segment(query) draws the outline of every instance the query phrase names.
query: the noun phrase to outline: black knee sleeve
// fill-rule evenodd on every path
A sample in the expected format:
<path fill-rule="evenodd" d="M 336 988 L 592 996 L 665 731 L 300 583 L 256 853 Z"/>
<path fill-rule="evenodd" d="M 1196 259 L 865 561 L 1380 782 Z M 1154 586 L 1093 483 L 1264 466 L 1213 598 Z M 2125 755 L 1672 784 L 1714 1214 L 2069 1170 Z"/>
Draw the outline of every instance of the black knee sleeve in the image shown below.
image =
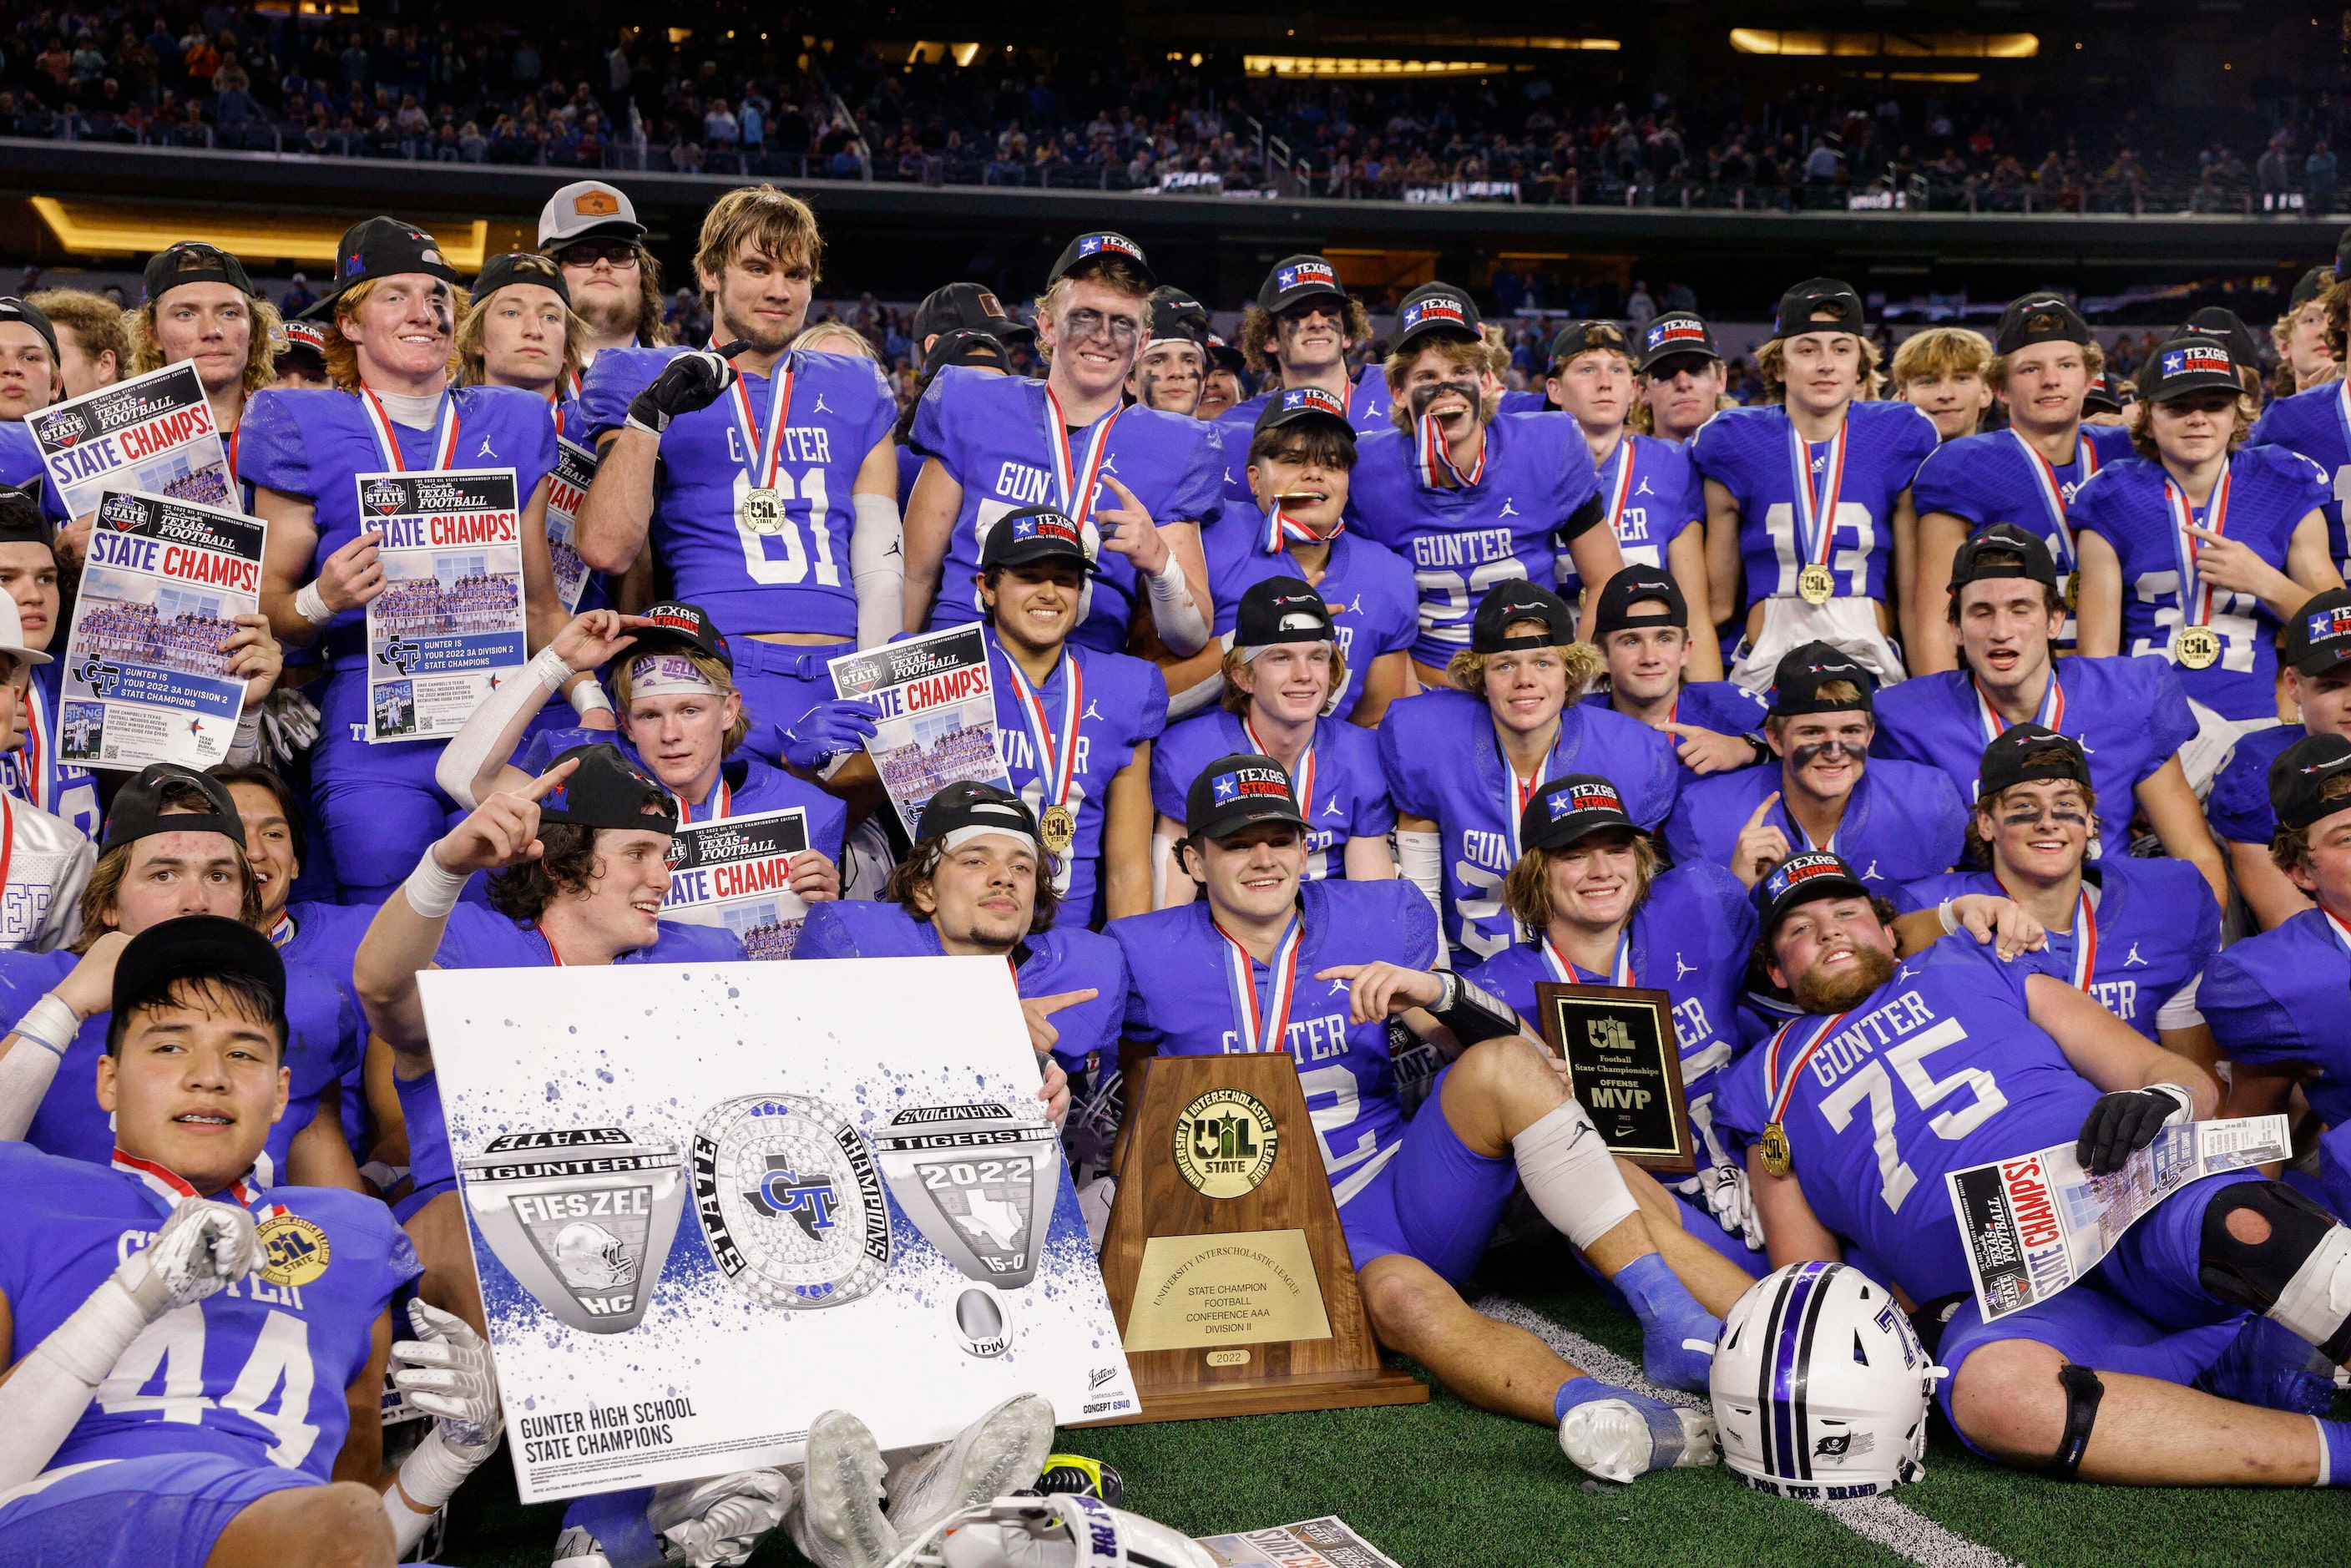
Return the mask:
<path fill-rule="evenodd" d="M 2047 1469 L 2056 1479 L 2078 1479 L 2078 1471 L 2103 1396 L 2103 1385 L 2095 1369 L 2069 1363 L 2059 1369 L 2058 1379 L 2066 1395 L 2065 1424 L 2060 1445 Z"/>
<path fill-rule="evenodd" d="M 2199 1278 L 2205 1288 L 2219 1298 L 2257 1312 L 2268 1314 L 2296 1273 L 2339 1223 L 2332 1214 L 2287 1184 L 2273 1180 L 2231 1184 L 2211 1200 L 2201 1224 Z M 2249 1210 L 2268 1223 L 2270 1239 L 2259 1243 L 2243 1243 L 2230 1233 L 2226 1223 L 2231 1215 Z M 2351 1319 L 2346 1322 L 2318 1347 L 2338 1364 L 2351 1353 Z"/>

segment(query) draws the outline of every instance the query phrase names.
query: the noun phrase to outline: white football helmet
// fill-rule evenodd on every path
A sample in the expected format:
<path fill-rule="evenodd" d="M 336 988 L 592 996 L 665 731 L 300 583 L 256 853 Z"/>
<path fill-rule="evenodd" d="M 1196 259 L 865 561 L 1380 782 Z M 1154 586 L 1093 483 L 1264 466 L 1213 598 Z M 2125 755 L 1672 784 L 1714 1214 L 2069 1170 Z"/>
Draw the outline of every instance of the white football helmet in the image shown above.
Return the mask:
<path fill-rule="evenodd" d="M 1850 1266 L 1813 1261 L 1782 1267 L 1752 1286 L 1730 1310 L 1713 1358 L 1710 1396 L 1724 1461 L 1745 1485 L 1809 1501 L 1869 1497 L 1923 1477 L 1928 1398 L 1935 1380 L 1948 1374 L 1933 1364 L 1891 1293 Z"/>

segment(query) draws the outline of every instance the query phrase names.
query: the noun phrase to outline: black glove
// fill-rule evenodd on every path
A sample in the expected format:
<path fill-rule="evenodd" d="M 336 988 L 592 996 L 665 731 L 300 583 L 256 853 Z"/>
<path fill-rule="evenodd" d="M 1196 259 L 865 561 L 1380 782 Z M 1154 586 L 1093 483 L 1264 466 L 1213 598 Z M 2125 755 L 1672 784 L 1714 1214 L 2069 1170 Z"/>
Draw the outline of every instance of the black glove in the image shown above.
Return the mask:
<path fill-rule="evenodd" d="M 720 350 L 690 351 L 674 358 L 632 401 L 628 409 L 628 422 L 659 437 L 673 418 L 701 410 L 716 401 L 737 377 L 730 360 L 749 345 L 740 339 Z"/>
<path fill-rule="evenodd" d="M 2147 1088 L 2111 1092 L 2098 1098 L 2080 1130 L 2076 1151 L 2077 1161 L 2094 1175 L 2109 1175 L 2122 1168 L 2132 1154 L 2150 1144 L 2163 1126 L 2174 1117 L 2185 1121 L 2193 1115 L 2192 1095 L 2182 1086 L 2164 1084 Z"/>

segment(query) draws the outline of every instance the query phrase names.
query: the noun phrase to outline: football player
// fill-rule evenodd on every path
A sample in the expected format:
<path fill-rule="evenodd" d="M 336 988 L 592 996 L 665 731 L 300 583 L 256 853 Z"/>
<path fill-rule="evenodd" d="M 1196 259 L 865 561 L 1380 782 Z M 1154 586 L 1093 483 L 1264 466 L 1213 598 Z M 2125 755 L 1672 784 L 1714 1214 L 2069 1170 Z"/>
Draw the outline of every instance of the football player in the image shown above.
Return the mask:
<path fill-rule="evenodd" d="M 1151 326 L 1144 346 L 1130 373 L 1127 392 L 1141 406 L 1188 418 L 1193 417 L 1204 385 L 1209 319 L 1205 307 L 1186 291 L 1163 284 L 1150 296 Z"/>
<path fill-rule="evenodd" d="M 80 931 L 80 903 L 96 857 L 92 845 L 77 826 L 26 800 L 13 786 L 33 769 L 25 768 L 8 772 L 9 788 L 0 800 L 0 949 L 47 953 L 73 942 Z M 0 545 L 0 754 L 21 738 L 24 750 L 6 754 L 21 763 L 26 751 L 40 750 L 33 703 L 40 670 L 52 661 L 18 628 L 16 593 L 47 601 L 52 623 L 57 595 L 54 565 L 47 546 Z M 34 548 L 52 565 L 44 581 L 33 572 L 8 573 L 10 553 Z M 20 492 L 0 486 L 0 539 L 5 539 L 11 512 L 20 517 L 31 505 Z M 46 525 L 35 523 L 46 538 Z"/>
<path fill-rule="evenodd" d="M 1774 1264 L 1837 1258 L 1853 1242 L 1941 1330 L 1935 1354 L 1953 1373 L 1937 1393 L 1963 1441 L 1991 1458 L 2069 1478 L 2154 1484 L 2351 1484 L 2351 1424 L 2312 1420 L 2333 1390 L 2262 1347 L 2271 1330 L 2248 1330 L 2247 1308 L 2289 1332 L 2272 1340 L 2300 1357 L 2314 1343 L 2334 1362 L 2351 1358 L 2351 1233 L 2292 1188 L 2245 1171 L 2199 1179 L 2173 1191 L 2124 1233 L 2088 1280 L 1985 1324 L 1947 1195 L 1947 1174 L 2069 1143 L 2085 1170 L 2113 1174 L 2167 1126 L 2211 1112 L 2219 1093 L 2203 1070 L 2134 1031 L 2083 991 L 2032 963 L 2007 962 L 1964 936 L 1898 961 L 1879 904 L 1837 855 L 1811 851 L 1786 862 L 1761 887 L 1763 964 L 1773 984 L 1793 993 L 1799 1015 L 1722 1074 L 1713 1099 L 1716 1125 L 1747 1147 L 1753 1198 Z M 2293 1406 L 2271 1410 L 2231 1399 L 2248 1395 Z"/>
<path fill-rule="evenodd" d="M 1338 400 L 1343 418 L 1359 437 L 1389 428 L 1391 393 L 1369 368 L 1351 372 L 1350 355 L 1374 342 L 1372 322 L 1364 303 L 1349 295 L 1333 264 L 1321 255 L 1302 254 L 1280 259 L 1269 271 L 1241 323 L 1237 347 L 1247 369 L 1259 375 L 1276 372 L 1280 391 L 1316 386 Z M 1270 393 L 1230 404 L 1217 419 L 1236 428 L 1228 437 L 1237 441 L 1239 430 L 1255 427 Z"/>
<path fill-rule="evenodd" d="M 1641 382 L 1640 395 L 1627 421 L 1635 433 L 1686 444 L 1723 404 L 1727 378 L 1723 361 L 1708 323 L 1693 311 L 1673 310 L 1656 317 L 1641 332 L 1635 368 Z"/>
<path fill-rule="evenodd" d="M 1477 608 L 1468 647 L 1451 660 L 1447 686 L 1393 706 L 1378 730 L 1382 768 L 1396 809 L 1400 869 L 1439 913 L 1447 949 L 1464 965 L 1498 954 L 1518 937 L 1499 894 L 1503 880 L 1520 857 L 1516 835 L 1528 801 L 1544 779 L 1595 771 L 1615 781 L 1634 821 L 1654 831 L 1671 810 L 1681 777 L 1671 739 L 1635 719 L 1579 701 L 1600 666 L 1590 646 L 1575 641 L 1573 612 L 1555 595 L 1530 580 L 1508 580 L 1486 594 Z"/>
<path fill-rule="evenodd" d="M 455 340 L 460 385 L 513 386 L 532 392 L 547 402 L 557 435 L 582 436 L 578 392 L 589 327 L 572 309 L 562 268 L 547 257 L 528 251 L 490 256 L 477 276 Z"/>
<path fill-rule="evenodd" d="M 2313 597 L 2286 620 L 2283 637 L 2283 695 L 2300 720 L 2244 735 L 2214 781 L 2207 805 L 2210 826 L 2226 849 L 2230 869 L 2250 909 L 2264 929 L 2274 929 L 2312 906 L 2309 895 L 2277 866 L 2269 852 L 2278 827 L 2270 795 L 2270 771 L 2280 754 L 2307 735 L 2351 735 L 2351 590 L 2332 590 Z"/>
<path fill-rule="evenodd" d="M 238 257 L 204 242 L 182 242 L 156 253 L 147 263 L 141 307 L 125 318 L 131 376 L 141 375 L 173 363 L 193 362 L 233 474 L 236 473 L 240 426 L 249 395 L 275 381 L 272 341 L 282 329 L 277 309 L 255 287 Z M 249 489 L 242 499 L 250 509 Z"/>
<path fill-rule="evenodd" d="M 2346 538 L 2341 496 L 2351 481 L 2351 412 L 2340 370 L 2346 355 L 2346 319 L 2351 312 L 2351 246 L 2339 239 L 2337 257 L 2331 269 L 2317 268 L 2318 292 L 2307 301 L 2298 283 L 2286 320 L 2295 324 L 2289 342 L 2304 345 L 2298 350 L 2282 352 L 2295 372 L 2296 389 L 2289 395 L 2277 397 L 2262 409 L 2245 442 L 2248 446 L 2277 445 L 2308 457 L 2321 467 L 2327 482 L 2320 507 L 2327 524 L 2328 558 L 2339 574 L 2351 570 L 2351 538 Z M 2315 316 L 2317 343 L 2312 346 L 2309 318 Z M 2313 364 L 2313 381 L 2302 381 L 2303 365 Z"/>
<path fill-rule="evenodd" d="M 1382 1343 L 1418 1360 L 1462 1398 L 1487 1409 L 1559 1427 L 1562 1447 L 1578 1464 L 1616 1481 L 1675 1465 L 1712 1463 L 1710 1419 L 1589 1378 L 1531 1334 L 1479 1315 L 1458 1294 L 1519 1181 L 1545 1217 L 1624 1294 L 1644 1326 L 1644 1369 L 1669 1386 L 1701 1387 L 1719 1322 L 1692 1291 L 1727 1310 L 1749 1277 L 1669 1224 L 1653 1228 L 1553 1062 L 1520 1030 L 1513 1010 L 1455 976 L 1431 973 L 1440 945 L 1428 906 L 1403 883 L 1303 881 L 1304 825 L 1287 774 L 1269 757 L 1237 755 L 1215 760 L 1189 789 L 1181 869 L 1202 885 L 1197 902 L 1113 924 L 1130 972 L 1123 1048 L 1133 1057 L 1287 1051 L 1294 1057 L 1364 1298 Z M 1387 1034 L 1391 1013 L 1458 1053 L 1409 1126 L 1396 1094 Z"/>
<path fill-rule="evenodd" d="M 1815 643 L 1789 651 L 1779 664 L 1763 727 L 1764 740 L 1779 763 L 1695 780 L 1683 791 L 1664 832 L 1677 865 L 1702 860 L 1726 866 L 1750 889 L 1794 851 L 1832 849 L 1862 868 L 1863 878 L 1886 893 L 1904 883 L 1948 871 L 1960 859 L 1966 812 L 1957 788 L 1939 769 L 1886 758 L 1871 761 L 1876 684 L 1867 667 L 1824 643 Z"/>
<path fill-rule="evenodd" d="M 2012 725 L 2030 721 L 2077 739 L 2090 762 L 2096 796 L 2105 803 L 2091 852 L 2123 853 L 2134 817 L 2142 812 L 2168 854 L 2196 866 L 2225 903 L 2228 875 L 2181 764 L 2179 748 L 2195 737 L 2196 726 L 2175 673 L 2161 661 L 2122 657 L 2054 656 L 2058 632 L 2065 617 L 2059 576 L 2049 551 L 2032 531 L 2014 523 L 1995 523 L 1961 545 L 1951 559 L 1947 619 L 1963 660 L 1961 668 L 1912 678 L 1878 695 L 1874 754 L 1936 767 L 1948 774 L 1966 800 L 1974 797 L 1982 749 Z"/>
<path fill-rule="evenodd" d="M 1747 647 L 1730 677 L 1761 691 L 1791 647 L 1822 641 L 1865 664 L 1883 685 L 1900 679 L 1904 669 L 1891 644 L 1917 541 L 1910 486 L 1920 464 L 1940 443 L 1934 423 L 1911 403 L 1867 401 L 1879 353 L 1865 333 L 1861 298 L 1847 283 L 1821 277 L 1799 284 L 1784 295 L 1776 311 L 1773 337 L 1756 351 L 1757 367 L 1774 402 L 1714 418 L 1690 441 L 1691 458 L 1706 482 L 1708 569 L 1715 624 L 1739 623 Z"/>
<path fill-rule="evenodd" d="M 53 527 L 41 510 L 37 492 L 0 484 L 0 591 L 14 601 L 18 619 L 19 643 L 29 652 L 41 654 L 21 692 L 16 748 L 0 758 L 0 788 L 17 800 L 58 817 L 92 841 L 99 835 L 101 819 L 95 777 L 86 767 L 58 760 L 57 710 L 63 677 L 63 661 L 46 652 L 57 634 L 63 608 Z"/>
<path fill-rule="evenodd" d="M 2341 378 L 2341 367 L 2327 340 L 2325 305 L 2322 297 L 2334 280 L 2335 266 L 2323 264 L 2304 271 L 2292 291 L 2286 310 L 2273 323 L 2270 338 L 2279 363 L 2270 389 L 2280 399 Z"/>
<path fill-rule="evenodd" d="M 1432 283 L 1405 296 L 1385 370 L 1394 427 L 1361 438 L 1349 501 L 1349 522 L 1412 565 L 1419 590 L 1420 629 L 1412 654 L 1418 680 L 1432 686 L 1450 685 L 1449 661 L 1469 646 L 1476 602 L 1507 580 L 1522 580 L 1549 590 L 1563 547 L 1583 581 L 1605 582 L 1623 564 L 1614 534 L 1602 524 L 1605 508 L 1587 447 L 1572 422 L 1539 413 L 1499 413 L 1506 352 L 1485 338 L 1477 308 L 1463 290 Z"/>
<path fill-rule="evenodd" d="M 397 1343 L 392 1302 L 418 1272 L 406 1240 L 380 1205 L 353 1192 L 266 1186 L 255 1168 L 288 1100 L 287 973 L 263 936 L 231 919 L 195 915 L 160 922 L 120 947 L 100 1010 L 113 1020 L 95 1072 L 95 1108 L 112 1123 L 110 1167 L 47 1155 L 20 1144 L 0 1147 L 10 1198 L 0 1219 L 0 1358 L 10 1364 L 0 1392 L 0 1557 L 114 1568 L 196 1562 L 225 1568 L 327 1562 L 388 1568 L 422 1536 L 435 1511 L 496 1447 L 501 1416 L 486 1344 L 461 1322 L 413 1302 L 407 1320 L 417 1337 Z M 388 1360 L 401 1391 L 436 1419 L 395 1473 L 382 1469 L 381 1413 Z"/>
<path fill-rule="evenodd" d="M 537 228 L 538 248 L 559 265 L 574 308 L 589 329 L 588 340 L 580 353 L 583 371 L 605 348 L 657 347 L 671 340 L 664 321 L 665 302 L 658 262 L 643 243 L 645 228 L 636 221 L 632 203 L 620 188 L 590 179 L 556 189 L 543 207 Z M 566 388 L 566 396 L 579 395 L 577 381 Z"/>
<path fill-rule="evenodd" d="M 1758 736 L 1768 710 L 1762 697 L 1734 682 L 1690 679 L 1692 659 L 1713 640 L 1691 636 L 1687 602 L 1676 578 L 1655 566 L 1625 566 L 1599 593 L 1592 634 L 1606 663 L 1606 686 L 1582 698 L 1586 706 L 1605 707 L 1672 737 L 1686 786 L 1694 778 L 1754 765 L 1772 755 Z"/>
<path fill-rule="evenodd" d="M 1889 372 L 1894 396 L 1928 413 L 1944 444 L 1975 434 L 1994 396 L 1988 372 L 1993 358 L 1992 347 L 1980 334 L 1966 328 L 1931 327 L 1908 336 L 1896 349 Z"/>

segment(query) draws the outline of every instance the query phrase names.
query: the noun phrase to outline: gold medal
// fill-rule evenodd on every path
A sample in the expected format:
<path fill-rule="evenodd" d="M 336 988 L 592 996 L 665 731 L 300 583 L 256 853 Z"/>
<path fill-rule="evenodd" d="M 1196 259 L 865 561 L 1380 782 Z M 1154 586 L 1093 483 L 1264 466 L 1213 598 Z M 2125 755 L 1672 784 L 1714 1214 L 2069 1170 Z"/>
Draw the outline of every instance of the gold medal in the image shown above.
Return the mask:
<path fill-rule="evenodd" d="M 2175 662 L 2183 668 L 2199 671 L 2212 666 L 2221 656 L 2221 643 L 2220 637 L 2210 627 L 2202 625 L 2186 625 L 2176 629 L 2171 639 L 2170 650 Z"/>
<path fill-rule="evenodd" d="M 2063 602 L 2069 614 L 2077 610 L 2079 596 L 2079 573 L 2075 572 L 2066 575 L 2062 592 Z"/>
<path fill-rule="evenodd" d="M 294 1215 L 279 1213 L 262 1221 L 256 1230 L 262 1256 L 256 1277 L 277 1287 L 296 1287 L 310 1284 L 327 1272 L 333 1250 L 328 1234 L 317 1223 Z"/>
<path fill-rule="evenodd" d="M 1798 593 L 1804 601 L 1816 606 L 1825 604 L 1834 595 L 1834 575 L 1826 566 L 1812 564 L 1804 567 L 1799 574 L 1797 583 Z"/>
<path fill-rule="evenodd" d="M 1045 847 L 1056 855 L 1066 855 L 1074 843 L 1077 824 L 1075 813 L 1065 805 L 1056 803 L 1046 807 L 1041 814 L 1040 830 Z"/>
<path fill-rule="evenodd" d="M 1782 1124 L 1776 1120 L 1767 1124 L 1761 1135 L 1760 1149 L 1766 1171 L 1776 1176 L 1785 1176 L 1791 1173 L 1792 1166 L 1790 1147 Z"/>
<path fill-rule="evenodd" d="M 745 491 L 738 502 L 738 517 L 753 533 L 764 536 L 778 535 L 783 530 L 786 519 L 783 496 L 778 490 L 768 487 L 754 487 Z"/>

